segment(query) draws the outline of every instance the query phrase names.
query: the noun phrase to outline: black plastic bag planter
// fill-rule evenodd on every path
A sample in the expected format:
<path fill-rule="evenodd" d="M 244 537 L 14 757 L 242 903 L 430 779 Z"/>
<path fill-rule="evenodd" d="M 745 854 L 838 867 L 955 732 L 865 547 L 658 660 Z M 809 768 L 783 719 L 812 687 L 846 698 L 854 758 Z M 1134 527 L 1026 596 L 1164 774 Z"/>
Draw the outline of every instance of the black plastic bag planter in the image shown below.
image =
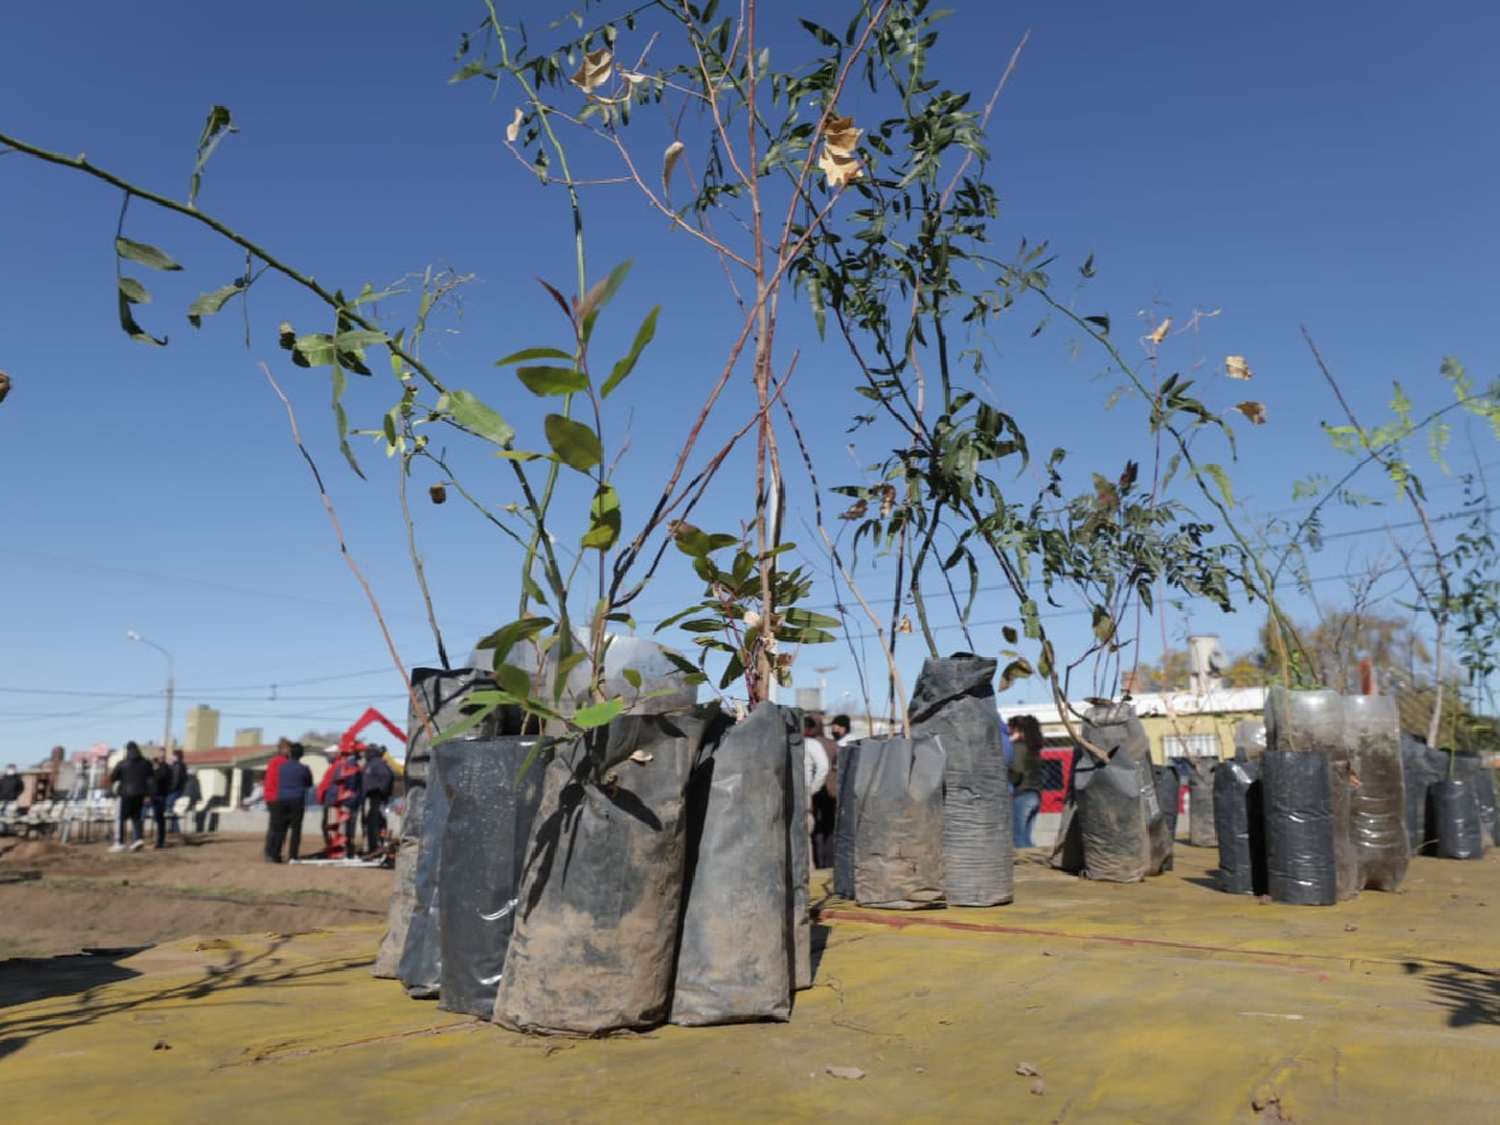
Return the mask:
<path fill-rule="evenodd" d="M 993 682 L 998 665 L 996 660 L 961 652 L 950 657 L 926 659 L 908 707 L 913 738 L 936 737 L 945 753 L 943 812 L 945 892 L 947 906 L 987 907 L 1014 901 L 1013 812 Z"/>
<path fill-rule="evenodd" d="M 1222 762 L 1214 772 L 1214 815 L 1219 851 L 1218 880 L 1220 889 L 1226 893 L 1263 895 L 1267 893 L 1267 862 L 1264 833 L 1264 815 L 1259 762 Z"/>
<path fill-rule="evenodd" d="M 945 751 L 936 739 L 878 738 L 861 741 L 854 782 L 857 806 L 853 870 L 854 898 L 858 905 L 889 909 L 919 909 L 944 906 L 943 785 Z"/>
<path fill-rule="evenodd" d="M 1152 767 L 1158 805 L 1161 810 L 1166 838 L 1175 843 L 1177 832 L 1178 811 L 1180 799 L 1181 779 L 1176 767 L 1171 765 L 1159 765 Z"/>
<path fill-rule="evenodd" d="M 1154 797 L 1154 783 L 1146 783 L 1141 765 L 1148 760 L 1149 742 L 1139 718 L 1128 703 L 1095 706 L 1085 714 L 1083 738 L 1108 756 L 1104 765 L 1075 775 L 1076 818 L 1079 824 L 1083 855 L 1082 875 L 1090 880 L 1126 883 L 1142 881 L 1152 868 L 1153 856 L 1150 828 L 1153 812 L 1159 814 Z"/>
<path fill-rule="evenodd" d="M 1337 874 L 1334 837 L 1333 777 L 1330 760 L 1325 753 L 1289 751 L 1267 747 L 1262 759 L 1262 772 L 1267 861 L 1267 888 L 1272 901 L 1296 905 L 1329 905 L 1337 900 Z"/>
<path fill-rule="evenodd" d="M 1188 843 L 1195 847 L 1216 847 L 1219 838 L 1216 827 L 1216 809 L 1214 801 L 1214 783 L 1213 776 L 1217 768 L 1217 762 L 1206 763 L 1199 759 L 1191 759 L 1189 765 L 1189 824 Z"/>
<path fill-rule="evenodd" d="M 793 837 L 799 837 L 804 857 L 802 880 L 806 884 L 807 818 L 796 798 L 805 788 L 799 713 L 770 703 L 760 703 L 741 724 L 723 717 L 711 724 L 688 787 L 687 871 L 670 1015 L 672 1024 L 694 1026 L 789 1018 L 796 973 Z"/>
<path fill-rule="evenodd" d="M 443 860 L 443 846 L 449 811 L 448 797 L 434 775 L 429 774 L 423 817 L 423 834 L 418 852 L 415 874 L 415 900 L 404 945 L 397 968 L 397 975 L 410 998 L 417 999 L 437 999 L 441 986 L 441 871 Z"/>
<path fill-rule="evenodd" d="M 1168 822 L 1156 773 L 1149 759 L 1142 759 L 1137 762 L 1140 789 L 1146 817 L 1150 855 L 1147 872 L 1148 876 L 1158 876 L 1174 868 L 1174 843 L 1172 826 L 1175 822 L 1175 813 L 1172 822 Z"/>
<path fill-rule="evenodd" d="M 1437 846 L 1436 824 L 1429 816 L 1429 789 L 1432 783 L 1446 776 L 1446 762 L 1439 768 L 1432 759 L 1435 754 L 1422 741 L 1411 735 L 1403 733 L 1400 737 L 1400 751 L 1403 777 L 1405 821 L 1411 855 L 1435 855 Z"/>
<path fill-rule="evenodd" d="M 517 913 L 494 1008 L 494 1022 L 520 1031 L 582 1035 L 652 1027 L 664 1021 L 668 1012 L 681 905 L 686 847 L 685 789 L 702 742 L 705 721 L 693 714 L 621 715 L 607 725 L 559 747 L 545 772 L 542 795 L 528 848 Z"/>
<path fill-rule="evenodd" d="M 383 978 L 397 978 L 417 900 L 417 870 L 426 821 L 427 790 L 431 753 L 431 736 L 424 720 L 429 715 L 438 732 L 456 723 L 470 706 L 469 697 L 475 687 L 489 682 L 488 674 L 471 668 L 452 670 L 417 668 L 411 672 L 411 688 L 423 705 L 422 711 L 414 704 L 409 707 L 407 725 L 408 738 L 404 766 L 405 801 L 395 862 L 395 877 L 388 914 L 387 930 L 378 949 L 371 975 Z"/>
<path fill-rule="evenodd" d="M 1432 815 L 1437 831 L 1437 855 L 1443 858 L 1462 859 L 1481 859 L 1484 853 L 1484 831 L 1479 804 L 1472 785 L 1464 779 L 1453 778 L 1434 781 L 1428 789 Z"/>
<path fill-rule="evenodd" d="M 541 793 L 542 755 L 527 765 L 537 748 L 537 739 L 514 737 L 471 741 L 452 740 L 435 746 L 432 766 L 448 808 L 442 838 L 438 901 L 440 1009 L 490 1019 L 512 930 L 526 846 Z"/>

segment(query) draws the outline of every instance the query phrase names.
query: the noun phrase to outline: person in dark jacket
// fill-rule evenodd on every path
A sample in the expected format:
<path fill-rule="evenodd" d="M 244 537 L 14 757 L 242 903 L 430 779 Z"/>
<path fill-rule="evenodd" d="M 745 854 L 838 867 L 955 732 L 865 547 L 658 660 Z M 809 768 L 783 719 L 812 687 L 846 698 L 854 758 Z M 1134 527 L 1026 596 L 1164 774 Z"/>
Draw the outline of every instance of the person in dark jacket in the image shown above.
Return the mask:
<path fill-rule="evenodd" d="M 385 759 L 383 748 L 372 747 L 367 751 L 362 780 L 364 799 L 364 826 L 367 853 L 373 853 L 382 846 L 386 827 L 384 809 L 391 796 L 394 785 L 394 773 Z"/>
<path fill-rule="evenodd" d="M 171 770 L 164 751 L 159 753 L 152 763 L 152 780 L 149 804 L 155 829 L 155 849 L 161 849 L 166 846 L 166 814 L 171 783 Z"/>
<path fill-rule="evenodd" d="M 7 767 L 5 774 L 0 777 L 0 803 L 6 803 L 18 801 L 24 792 L 24 780 L 17 771 L 17 767 L 13 763 Z"/>
<path fill-rule="evenodd" d="M 175 810 L 178 800 L 187 794 L 188 772 L 181 750 L 174 750 L 168 759 L 169 778 L 168 791 L 166 799 L 167 827 L 171 833 L 181 836 L 181 825 Z"/>
<path fill-rule="evenodd" d="M 362 767 L 357 749 L 351 748 L 339 752 L 320 782 L 317 793 L 320 804 L 324 807 L 324 833 L 326 853 L 329 858 L 349 858 L 357 848 L 356 826 L 355 822 L 360 813 L 362 801 Z"/>
<path fill-rule="evenodd" d="M 279 766 L 276 799 L 268 805 L 270 820 L 267 855 L 268 862 L 281 862 L 280 854 L 283 840 L 287 840 L 287 859 L 291 862 L 300 858 L 301 830 L 307 802 L 307 795 L 313 786 L 311 771 L 302 761 L 306 749 L 299 743 L 290 743 L 286 750 L 287 757 Z"/>
<path fill-rule="evenodd" d="M 262 793 L 268 813 L 267 831 L 263 849 L 265 862 L 280 863 L 280 848 L 288 827 L 284 822 L 278 822 L 277 803 L 279 796 L 280 769 L 290 760 L 290 751 L 293 743 L 283 736 L 278 742 L 276 754 L 269 760 L 262 786 Z"/>
<path fill-rule="evenodd" d="M 1017 848 L 1035 846 L 1032 835 L 1033 826 L 1039 811 L 1041 792 L 1041 753 L 1044 744 L 1039 722 L 1032 714 L 1011 717 L 1007 725 L 1012 745 L 1012 756 L 1009 772 L 1013 798 L 1013 845 Z"/>
<path fill-rule="evenodd" d="M 132 831 L 132 839 L 128 846 L 129 850 L 141 850 L 145 845 L 143 826 L 143 808 L 152 791 L 153 771 L 151 763 L 143 756 L 137 743 L 128 741 L 125 756 L 112 770 L 110 776 L 111 787 L 120 799 L 117 835 L 112 851 L 126 851 L 125 832 L 127 825 Z"/>

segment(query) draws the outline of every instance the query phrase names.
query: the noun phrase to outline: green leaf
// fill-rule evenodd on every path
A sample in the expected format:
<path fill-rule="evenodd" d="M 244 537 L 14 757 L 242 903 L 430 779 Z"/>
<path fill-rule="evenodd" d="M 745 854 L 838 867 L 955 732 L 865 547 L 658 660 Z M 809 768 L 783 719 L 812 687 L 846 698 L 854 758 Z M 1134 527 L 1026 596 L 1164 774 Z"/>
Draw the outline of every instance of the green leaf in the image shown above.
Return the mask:
<path fill-rule="evenodd" d="M 121 295 L 128 303 L 144 304 L 150 303 L 152 299 L 145 287 L 136 279 L 122 275 L 117 278 L 118 287 Z"/>
<path fill-rule="evenodd" d="M 498 413 L 467 391 L 458 390 L 450 393 L 448 405 L 456 422 L 478 436 L 497 445 L 504 446 L 514 439 L 515 431 Z"/>
<path fill-rule="evenodd" d="M 139 263 L 153 269 L 168 271 L 182 270 L 182 266 L 158 248 L 118 236 L 115 241 L 116 252 L 119 257 Z"/>
<path fill-rule="evenodd" d="M 131 339 L 141 343 L 164 347 L 169 342 L 166 337 L 158 339 L 146 332 L 139 325 L 134 319 L 131 309 L 131 304 L 123 290 L 118 293 L 119 318 L 121 327 Z"/>
<path fill-rule="evenodd" d="M 476 647 L 482 650 L 494 650 L 494 660 L 503 663 L 516 644 L 535 636 L 554 624 L 553 620 L 543 617 L 527 617 L 508 623 L 479 641 Z"/>
<path fill-rule="evenodd" d="M 243 279 L 238 279 L 231 284 L 214 291 L 201 293 L 188 310 L 188 319 L 195 328 L 201 327 L 201 317 L 217 314 L 228 300 L 245 290 L 246 284 Z"/>
<path fill-rule="evenodd" d="M 530 675 L 525 671 L 513 665 L 502 663 L 494 669 L 496 681 L 503 690 L 517 699 L 524 700 L 528 697 L 531 685 Z"/>
<path fill-rule="evenodd" d="M 601 398 L 606 398 L 632 371 L 644 347 L 653 339 L 657 320 L 662 306 L 657 305 L 648 314 L 639 328 L 631 348 L 627 355 L 615 364 L 609 377 L 601 388 Z"/>
<path fill-rule="evenodd" d="M 1230 480 L 1226 472 L 1220 465 L 1213 463 L 1202 465 L 1202 471 L 1212 477 L 1218 488 L 1226 505 L 1233 506 L 1234 502 Z"/>
<path fill-rule="evenodd" d="M 537 347 L 516 352 L 506 357 L 496 361 L 496 366 L 504 366 L 541 359 L 557 359 L 571 362 L 574 358 L 572 354 L 551 347 Z"/>
<path fill-rule="evenodd" d="M 621 513 L 618 496 L 612 485 L 606 483 L 597 490 L 591 506 L 591 524 L 589 530 L 582 536 L 581 545 L 586 549 L 608 550 L 618 541 L 621 528 Z"/>
<path fill-rule="evenodd" d="M 642 683 L 642 675 L 638 669 L 627 667 L 621 670 L 621 674 L 632 687 L 639 690 Z"/>
<path fill-rule="evenodd" d="M 586 342 L 591 334 L 592 320 L 597 314 L 614 296 L 631 268 L 632 260 L 627 260 L 618 266 L 603 280 L 595 284 L 584 297 L 580 305 L 578 314 L 580 319 L 586 323 L 583 337 Z"/>
<path fill-rule="evenodd" d="M 558 414 L 548 414 L 544 420 L 544 432 L 555 455 L 564 463 L 581 472 L 585 472 L 602 462 L 603 454 L 602 445 L 598 436 L 590 427 Z"/>
<path fill-rule="evenodd" d="M 208 160 L 224 137 L 238 131 L 233 125 L 230 110 L 222 105 L 214 105 L 207 116 L 198 144 L 196 160 L 191 176 L 187 203 L 189 208 L 195 208 L 195 201 L 201 185 L 201 174 Z"/>
<path fill-rule="evenodd" d="M 586 729 L 599 727 L 605 725 L 624 710 L 625 704 L 622 698 L 613 699 L 579 708 L 573 717 L 573 722 L 578 726 Z"/>
<path fill-rule="evenodd" d="M 517 368 L 516 374 L 527 388 L 538 396 L 565 395 L 585 391 L 589 386 L 587 375 L 579 369 L 550 366 L 528 366 Z"/>
<path fill-rule="evenodd" d="M 385 333 L 377 330 L 355 329 L 338 332 L 334 340 L 335 346 L 342 351 L 352 350 L 361 351 L 366 347 L 380 345 L 389 342 L 390 337 Z"/>
<path fill-rule="evenodd" d="M 1101 334 L 1108 335 L 1110 328 L 1110 318 L 1106 315 L 1093 315 L 1082 317 L 1084 321 L 1095 326 L 1100 330 Z"/>

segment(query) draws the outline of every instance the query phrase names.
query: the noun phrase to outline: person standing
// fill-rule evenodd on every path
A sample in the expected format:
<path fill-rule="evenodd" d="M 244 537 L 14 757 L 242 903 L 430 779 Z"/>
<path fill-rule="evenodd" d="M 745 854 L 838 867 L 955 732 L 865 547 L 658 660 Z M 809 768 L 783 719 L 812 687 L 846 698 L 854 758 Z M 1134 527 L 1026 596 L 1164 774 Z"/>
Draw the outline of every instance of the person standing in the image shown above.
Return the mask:
<path fill-rule="evenodd" d="M 129 850 L 141 850 L 145 845 L 143 826 L 143 808 L 151 792 L 153 781 L 152 765 L 142 754 L 137 742 L 129 741 L 126 745 L 125 757 L 112 769 L 110 776 L 111 787 L 120 799 L 117 838 L 110 851 L 126 851 L 125 834 L 127 826 L 132 830 L 132 839 L 128 846 Z"/>
<path fill-rule="evenodd" d="M 275 801 L 268 804 L 269 822 L 266 861 L 280 863 L 283 840 L 287 843 L 287 861 L 294 861 L 300 858 L 301 831 L 307 803 L 307 794 L 313 787 L 312 771 L 302 762 L 304 747 L 299 743 L 290 743 L 285 750 L 286 756 L 279 766 Z"/>
<path fill-rule="evenodd" d="M 394 785 L 394 773 L 385 758 L 383 748 L 371 747 L 367 752 L 362 778 L 364 798 L 364 825 L 367 853 L 374 853 L 382 847 L 386 825 L 384 809 L 391 796 Z"/>
<path fill-rule="evenodd" d="M 1016 848 L 1035 846 L 1032 834 L 1034 823 L 1039 812 L 1041 788 L 1041 753 L 1043 746 L 1043 738 L 1038 720 L 1032 714 L 1011 717 L 1007 725 L 1013 749 L 1009 772 L 1013 803 L 1013 843 Z"/>
<path fill-rule="evenodd" d="M 166 847 L 166 820 L 167 800 L 171 782 L 171 769 L 167 762 L 165 751 L 160 751 L 152 764 L 151 792 L 149 801 L 154 829 L 154 849 L 162 849 Z"/>
<path fill-rule="evenodd" d="M 287 823 L 278 821 L 279 778 L 282 766 L 291 760 L 290 755 L 292 744 L 289 739 L 283 737 L 278 740 L 277 750 L 268 763 L 262 787 L 262 794 L 268 814 L 267 830 L 263 849 L 265 862 L 279 863 L 281 843 L 287 833 Z"/>
<path fill-rule="evenodd" d="M 357 846 L 354 835 L 356 827 L 354 822 L 360 811 L 362 792 L 362 770 L 357 749 L 351 748 L 340 751 L 319 784 L 317 792 L 319 802 L 324 808 L 324 832 L 326 852 L 329 858 L 349 858 Z"/>
<path fill-rule="evenodd" d="M 188 779 L 188 772 L 181 750 L 173 750 L 169 758 L 169 782 L 166 800 L 167 804 L 168 831 L 181 837 L 181 825 L 176 810 L 177 802 L 187 793 Z"/>
<path fill-rule="evenodd" d="M 4 775 L 0 777 L 0 804 L 4 804 L 18 801 L 24 791 L 24 781 L 17 771 L 16 765 L 10 764 L 6 769 Z"/>
<path fill-rule="evenodd" d="M 832 821 L 820 820 L 820 811 L 826 804 L 829 782 L 834 776 L 838 748 L 834 741 L 823 736 L 820 722 L 812 716 L 804 716 L 804 738 L 807 757 L 808 776 L 807 780 L 810 803 L 809 821 L 812 849 L 812 862 L 815 869 L 832 866 L 833 858 Z"/>

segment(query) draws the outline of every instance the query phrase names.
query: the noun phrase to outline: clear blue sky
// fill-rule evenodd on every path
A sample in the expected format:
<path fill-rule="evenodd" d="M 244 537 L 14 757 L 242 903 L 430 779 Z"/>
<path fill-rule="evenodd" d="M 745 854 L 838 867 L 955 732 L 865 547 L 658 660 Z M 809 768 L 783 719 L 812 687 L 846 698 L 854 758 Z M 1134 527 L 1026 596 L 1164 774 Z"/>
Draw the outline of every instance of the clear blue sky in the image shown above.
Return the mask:
<path fill-rule="evenodd" d="M 1315 470 L 1342 471 L 1317 425 L 1338 412 L 1299 335 L 1305 323 L 1360 411 L 1375 421 L 1396 378 L 1428 405 L 1443 402 L 1437 364 L 1454 354 L 1481 380 L 1495 376 L 1500 151 L 1491 53 L 1500 15 L 1474 3 L 1134 7 L 1101 2 L 954 5 L 938 60 L 945 81 L 986 95 L 1023 33 L 1032 33 L 992 124 L 992 179 L 1003 197 L 1002 241 L 1051 239 L 1062 289 L 1090 251 L 1100 271 L 1078 308 L 1112 316 L 1118 341 L 1135 358 L 1140 309 L 1188 322 L 1194 307 L 1222 313 L 1168 344 L 1172 370 L 1203 362 L 1205 396 L 1219 409 L 1247 396 L 1266 402 L 1270 424 L 1241 433 L 1236 489 L 1258 513 L 1292 513 L 1291 481 Z M 0 761 L 34 762 L 50 748 L 160 738 L 166 660 L 125 636 L 134 629 L 172 654 L 179 739 L 189 706 L 220 707 L 224 742 L 239 728 L 262 727 L 267 738 L 343 728 L 369 704 L 404 722 L 400 683 L 259 365 L 264 361 L 291 397 L 353 553 L 373 584 L 404 661 L 421 666 L 435 657 L 406 556 L 392 472 L 371 443 L 360 446 L 369 481 L 355 479 L 334 451 L 326 376 L 292 368 L 275 344 L 280 319 L 320 330 L 311 306 L 284 286 L 253 294 L 249 350 L 238 310 L 191 329 L 182 311 L 197 293 L 230 281 L 241 263 L 204 231 L 135 203 L 127 233 L 171 251 L 188 269 L 146 277 L 156 301 L 137 310 L 144 327 L 172 339 L 164 350 L 134 344 L 116 328 L 112 245 L 120 196 L 87 178 L 10 154 L 0 157 L 0 362 L 15 384 L 0 410 Z M 182 198 L 206 109 L 227 104 L 240 128 L 211 161 L 200 206 L 332 286 L 382 285 L 433 265 L 474 273 L 455 332 L 429 341 L 429 358 L 505 410 L 513 392 L 491 362 L 516 349 L 561 338 L 533 277 L 571 284 L 571 246 L 560 194 L 540 191 L 501 144 L 512 101 L 474 84 L 447 85 L 458 34 L 483 18 L 480 3 L 118 4 L 16 5 L 0 17 L 0 129 Z M 640 481 L 680 436 L 686 387 L 723 353 L 710 334 L 723 299 L 711 264 L 651 221 L 602 223 L 591 260 L 598 271 L 629 255 L 643 262 L 621 299 L 615 331 L 627 335 L 651 303 L 665 306 L 629 428 Z M 1029 344 L 1030 312 L 998 334 L 995 392 L 1042 448 L 1067 444 L 1082 470 L 1150 456 L 1128 406 L 1107 413 L 1103 358 L 1054 331 Z M 453 504 L 418 508 L 419 531 L 450 653 L 459 656 L 513 610 L 515 557 Z M 799 410 L 823 429 L 825 484 L 840 476 L 845 419 L 859 409 L 844 380 L 805 380 Z M 1197 607 L 1145 626 L 1145 656 L 1193 631 L 1219 632 L 1230 651 L 1249 647 L 1259 613 L 1224 618 Z M 813 687 L 826 666 L 830 704 L 852 706 L 853 663 L 846 649 L 805 652 L 796 682 Z M 1334 540 L 1314 568 L 1332 588 L 1381 540 L 1377 533 Z M 979 614 L 978 647 L 992 652 L 1015 606 L 997 591 Z M 679 586 L 655 589 L 638 611 L 644 625 L 682 603 Z M 1378 529 L 1406 511 L 1336 514 L 1332 530 Z M 1213 377 L 1226 354 L 1246 355 L 1257 378 L 1248 386 Z M 499 5 L 503 18 L 556 14 L 556 5 Z M 1457 507 L 1458 487 L 1439 484 L 1434 509 Z M 353 398 L 367 422 L 388 397 Z M 805 540 L 806 508 L 791 512 L 792 537 Z"/>

